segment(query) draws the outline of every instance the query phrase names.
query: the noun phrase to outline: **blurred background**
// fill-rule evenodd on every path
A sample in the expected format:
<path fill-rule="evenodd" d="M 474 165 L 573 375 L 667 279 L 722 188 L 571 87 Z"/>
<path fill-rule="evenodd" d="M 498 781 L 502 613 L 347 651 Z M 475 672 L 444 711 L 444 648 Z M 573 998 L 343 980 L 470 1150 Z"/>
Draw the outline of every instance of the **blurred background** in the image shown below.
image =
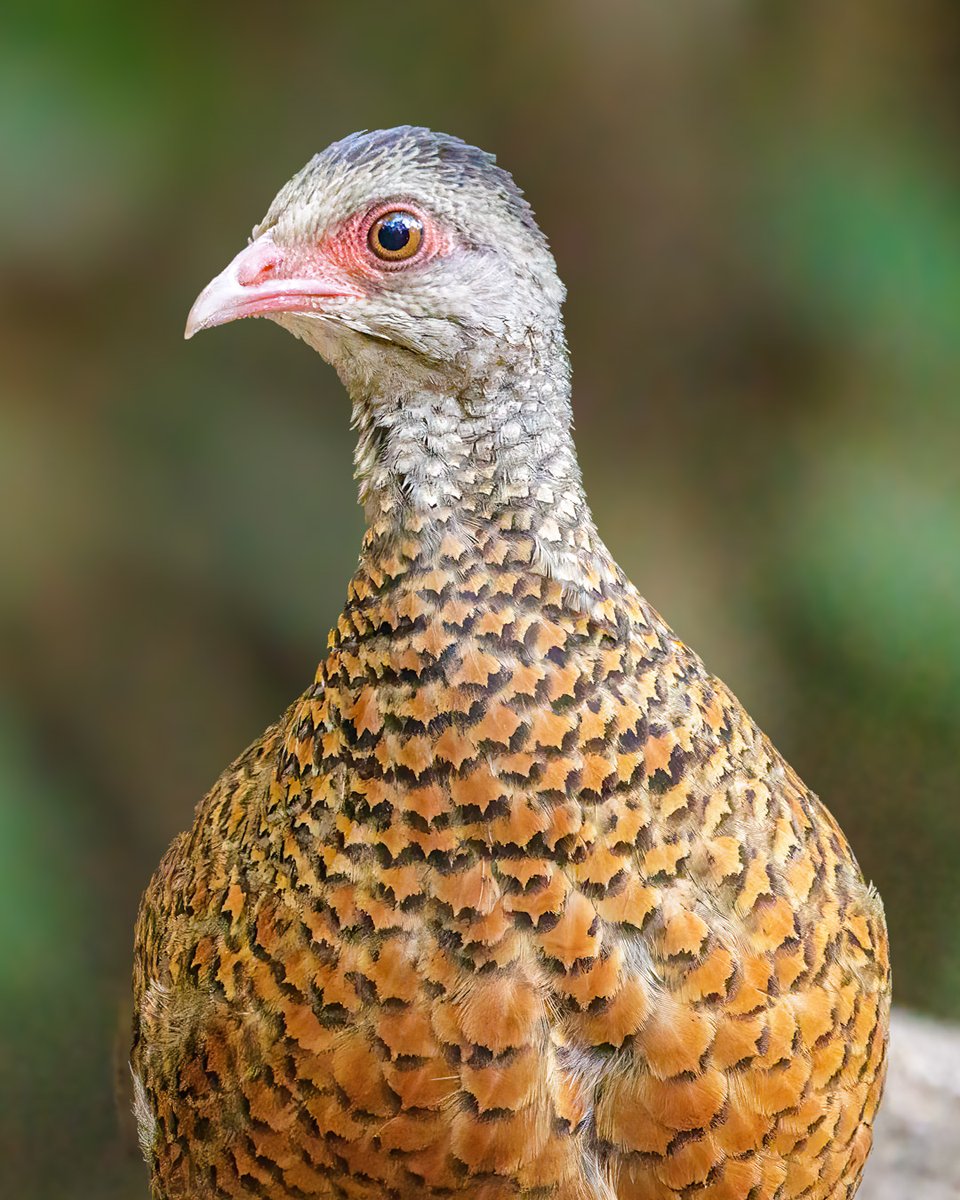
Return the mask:
<path fill-rule="evenodd" d="M 243 322 L 183 344 L 182 325 L 195 294 L 237 251 L 277 189 L 312 153 L 355 128 L 426 123 L 492 149 L 523 185 L 552 241 L 567 286 L 579 447 L 598 526 L 637 585 L 728 683 L 840 820 L 887 904 L 900 1003 L 960 1018 L 960 752 L 960 7 L 952 0 L 673 3 L 581 0 L 485 3 L 144 5 L 7 0 L 0 26 L 0 1097 L 0 1191 L 24 1199 L 130 1200 L 146 1195 L 144 1170 L 116 1130 L 112 1056 L 127 989 L 137 899 L 162 851 L 222 768 L 309 682 L 355 561 L 362 527 L 353 489 L 347 401 L 330 369 L 269 322 Z"/>

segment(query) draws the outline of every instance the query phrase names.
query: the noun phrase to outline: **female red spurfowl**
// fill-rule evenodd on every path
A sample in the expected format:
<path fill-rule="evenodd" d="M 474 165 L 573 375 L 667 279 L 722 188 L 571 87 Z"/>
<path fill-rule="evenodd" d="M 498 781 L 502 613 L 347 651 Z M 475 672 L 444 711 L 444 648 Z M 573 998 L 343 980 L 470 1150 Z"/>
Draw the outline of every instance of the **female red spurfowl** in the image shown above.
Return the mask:
<path fill-rule="evenodd" d="M 883 1081 L 890 977 L 882 909 L 835 822 L 724 687 L 631 586 L 597 535 L 585 500 L 571 434 L 569 372 L 555 262 L 525 200 L 493 158 L 449 136 L 403 128 L 351 136 L 317 156 L 280 192 L 249 244 L 196 300 L 186 334 L 247 315 L 267 315 L 314 347 L 337 371 L 353 401 L 360 494 L 368 522 L 357 571 L 314 683 L 222 776 L 163 860 L 144 897 L 136 934 L 134 1080 L 142 1145 L 161 1200 L 470 1197 L 476 1200 L 836 1200 L 855 1194 Z"/>

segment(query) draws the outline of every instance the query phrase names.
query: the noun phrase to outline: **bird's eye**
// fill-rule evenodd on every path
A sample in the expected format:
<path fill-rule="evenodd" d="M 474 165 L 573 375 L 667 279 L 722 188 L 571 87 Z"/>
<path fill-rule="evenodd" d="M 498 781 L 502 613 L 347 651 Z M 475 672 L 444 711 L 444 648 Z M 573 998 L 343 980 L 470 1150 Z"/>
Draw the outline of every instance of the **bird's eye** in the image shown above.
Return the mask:
<path fill-rule="evenodd" d="M 399 261 L 409 259 L 415 255 L 420 247 L 423 233 L 422 222 L 412 213 L 400 209 L 385 214 L 375 221 L 371 228 L 369 236 L 369 244 L 374 253 L 380 258 L 387 261 Z"/>

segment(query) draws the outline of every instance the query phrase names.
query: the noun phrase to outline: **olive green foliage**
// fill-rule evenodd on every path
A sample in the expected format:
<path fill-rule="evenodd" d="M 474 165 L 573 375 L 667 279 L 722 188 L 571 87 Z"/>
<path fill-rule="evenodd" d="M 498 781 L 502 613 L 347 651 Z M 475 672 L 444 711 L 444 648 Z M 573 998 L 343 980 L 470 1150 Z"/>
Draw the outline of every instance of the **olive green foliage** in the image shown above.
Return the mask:
<path fill-rule="evenodd" d="M 180 330 L 194 294 L 238 249 L 279 185 L 315 151 L 354 128 L 424 122 L 492 149 L 522 183 L 550 237 L 567 286 L 579 445 L 599 528 L 636 583 L 727 682 L 839 818 L 887 903 L 899 1000 L 960 1017 L 958 730 L 960 723 L 960 75 L 960 13 L 952 0 L 782 4 L 543 1 L 479 4 L 75 4 L 14 1 L 0 19 L 0 490 L 0 1142 L 5 1196 L 104 1200 L 145 1195 L 144 1174 L 117 1127 L 112 1094 L 114 1031 L 124 1023 L 132 923 L 139 893 L 163 849 L 222 767 L 308 683 L 360 544 L 346 401 L 330 369 L 267 322 L 242 322 L 184 345 Z"/>

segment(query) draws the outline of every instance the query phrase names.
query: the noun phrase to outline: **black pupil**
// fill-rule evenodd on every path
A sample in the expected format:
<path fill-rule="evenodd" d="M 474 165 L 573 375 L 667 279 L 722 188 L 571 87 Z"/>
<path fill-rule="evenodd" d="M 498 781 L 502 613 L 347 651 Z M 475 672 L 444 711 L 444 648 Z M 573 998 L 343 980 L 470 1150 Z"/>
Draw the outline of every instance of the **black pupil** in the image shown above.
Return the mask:
<path fill-rule="evenodd" d="M 384 250 L 394 253 L 403 249 L 410 242 L 412 218 L 405 214 L 396 213 L 386 218 L 381 224 L 377 235 L 379 244 Z"/>

